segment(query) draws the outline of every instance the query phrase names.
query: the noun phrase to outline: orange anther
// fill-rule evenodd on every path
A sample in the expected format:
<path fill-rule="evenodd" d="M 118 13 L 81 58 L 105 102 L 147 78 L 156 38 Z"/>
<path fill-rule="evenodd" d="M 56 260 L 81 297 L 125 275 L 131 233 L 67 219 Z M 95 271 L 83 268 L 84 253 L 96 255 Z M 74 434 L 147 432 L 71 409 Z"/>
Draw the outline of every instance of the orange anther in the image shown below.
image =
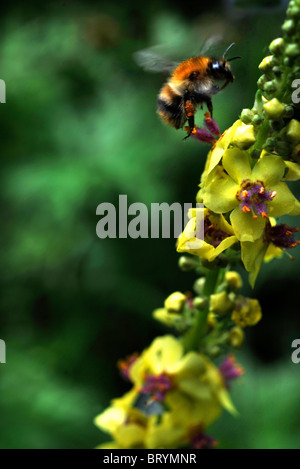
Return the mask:
<path fill-rule="evenodd" d="M 257 215 L 253 215 L 253 219 L 257 219 L 259 217 Z"/>
<path fill-rule="evenodd" d="M 244 197 L 244 198 L 249 196 L 249 194 L 247 190 L 243 190 L 241 193 L 242 197 Z"/>
<path fill-rule="evenodd" d="M 261 216 L 264 218 L 268 218 L 267 214 L 265 212 L 261 212 Z"/>
<path fill-rule="evenodd" d="M 272 200 L 277 194 L 277 192 L 275 191 L 273 191 L 270 196 Z"/>
<path fill-rule="evenodd" d="M 249 207 L 245 206 L 243 206 L 243 209 L 242 209 L 244 213 L 247 213 L 251 211 L 251 209 Z"/>
<path fill-rule="evenodd" d="M 259 191 L 260 194 L 263 194 L 265 192 L 265 188 L 262 186 Z"/>

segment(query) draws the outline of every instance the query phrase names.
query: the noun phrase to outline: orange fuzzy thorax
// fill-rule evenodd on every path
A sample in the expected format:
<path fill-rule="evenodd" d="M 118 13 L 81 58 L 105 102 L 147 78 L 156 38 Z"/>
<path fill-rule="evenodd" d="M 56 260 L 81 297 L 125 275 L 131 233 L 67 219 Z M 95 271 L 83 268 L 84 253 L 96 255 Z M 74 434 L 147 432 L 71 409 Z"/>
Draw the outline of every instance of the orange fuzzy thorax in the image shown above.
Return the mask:
<path fill-rule="evenodd" d="M 182 82 L 182 81 L 186 80 L 193 71 L 199 71 L 200 77 L 204 77 L 206 73 L 208 65 L 211 59 L 207 57 L 197 56 L 199 57 L 193 57 L 182 62 L 173 72 L 170 80 L 173 84 Z"/>

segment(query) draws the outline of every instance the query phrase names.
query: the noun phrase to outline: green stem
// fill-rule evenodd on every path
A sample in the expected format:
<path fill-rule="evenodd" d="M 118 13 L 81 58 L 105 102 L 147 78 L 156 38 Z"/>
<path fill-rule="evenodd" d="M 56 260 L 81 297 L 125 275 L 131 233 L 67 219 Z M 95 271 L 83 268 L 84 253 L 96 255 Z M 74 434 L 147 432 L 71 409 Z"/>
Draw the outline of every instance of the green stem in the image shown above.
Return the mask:
<path fill-rule="evenodd" d="M 202 340 L 206 333 L 207 323 L 207 318 L 209 311 L 209 301 L 205 309 L 198 312 L 195 322 L 194 326 L 189 330 L 183 338 L 183 342 L 185 350 L 188 351 L 200 349 L 199 348 Z M 211 270 L 207 272 L 206 279 L 203 289 L 203 297 L 209 299 L 209 296 L 214 293 L 218 285 L 223 278 L 224 274 L 224 269 L 220 269 L 219 267 L 216 267 Z"/>

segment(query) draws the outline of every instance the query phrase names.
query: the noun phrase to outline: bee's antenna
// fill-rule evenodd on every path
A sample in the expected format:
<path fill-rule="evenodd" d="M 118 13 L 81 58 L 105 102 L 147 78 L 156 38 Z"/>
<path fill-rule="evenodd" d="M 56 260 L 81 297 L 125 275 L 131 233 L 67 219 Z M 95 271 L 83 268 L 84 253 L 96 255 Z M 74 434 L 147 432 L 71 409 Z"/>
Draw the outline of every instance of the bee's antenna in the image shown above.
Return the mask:
<path fill-rule="evenodd" d="M 226 55 L 231 48 L 232 47 L 236 44 L 234 42 L 230 44 L 225 51 L 226 52 L 224 52 L 222 57 L 225 58 L 226 56 Z"/>
<path fill-rule="evenodd" d="M 237 56 L 227 59 L 227 62 L 229 62 L 236 59 L 241 58 L 243 57 L 240 56 Z"/>

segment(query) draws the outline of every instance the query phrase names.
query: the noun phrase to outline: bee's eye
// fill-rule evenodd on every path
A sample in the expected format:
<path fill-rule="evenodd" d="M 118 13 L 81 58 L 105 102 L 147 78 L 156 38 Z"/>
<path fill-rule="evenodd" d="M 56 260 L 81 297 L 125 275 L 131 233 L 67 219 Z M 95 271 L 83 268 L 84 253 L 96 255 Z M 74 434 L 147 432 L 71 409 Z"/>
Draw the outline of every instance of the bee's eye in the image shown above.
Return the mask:
<path fill-rule="evenodd" d="M 215 62 L 213 63 L 212 64 L 212 69 L 216 70 L 217 68 L 217 71 L 220 67 L 220 66 L 219 62 Z"/>
<path fill-rule="evenodd" d="M 199 77 L 199 73 L 198 71 L 194 71 L 190 73 L 189 78 L 190 80 L 194 80 Z"/>

